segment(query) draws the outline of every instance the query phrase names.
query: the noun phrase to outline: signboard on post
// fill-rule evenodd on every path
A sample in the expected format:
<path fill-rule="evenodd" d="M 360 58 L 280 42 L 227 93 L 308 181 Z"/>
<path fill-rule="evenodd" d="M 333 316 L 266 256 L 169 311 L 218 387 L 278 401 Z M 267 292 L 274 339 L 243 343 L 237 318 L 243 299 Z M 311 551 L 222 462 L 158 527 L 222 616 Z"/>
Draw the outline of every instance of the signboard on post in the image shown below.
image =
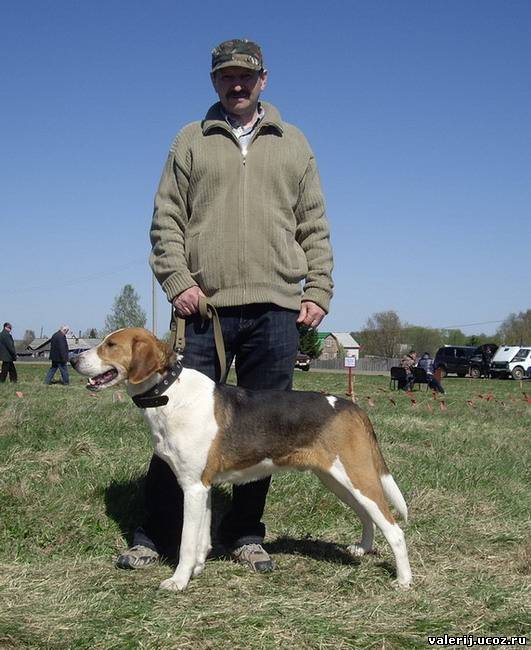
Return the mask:
<path fill-rule="evenodd" d="M 344 359 L 344 367 L 348 369 L 348 386 L 347 390 L 346 395 L 351 397 L 354 399 L 352 370 L 356 367 L 356 358 L 353 356 L 349 356 L 347 355 Z"/>

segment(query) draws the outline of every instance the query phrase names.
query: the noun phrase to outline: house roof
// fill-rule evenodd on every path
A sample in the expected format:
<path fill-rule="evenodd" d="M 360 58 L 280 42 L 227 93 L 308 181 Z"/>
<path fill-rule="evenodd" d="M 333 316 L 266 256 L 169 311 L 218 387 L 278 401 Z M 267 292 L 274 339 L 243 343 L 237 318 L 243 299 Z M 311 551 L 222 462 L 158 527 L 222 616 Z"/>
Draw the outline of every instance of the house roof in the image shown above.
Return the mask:
<path fill-rule="evenodd" d="M 359 348 L 360 346 L 358 342 L 348 333 L 332 333 L 338 342 L 345 348 Z"/>
<path fill-rule="evenodd" d="M 361 348 L 360 344 L 348 333 L 340 332 L 323 332 L 319 334 L 320 340 L 325 340 L 328 336 L 332 336 L 344 349 Z"/>
<path fill-rule="evenodd" d="M 98 338 L 89 338 L 67 337 L 68 350 L 85 349 L 89 349 L 98 345 L 102 340 Z M 39 350 L 44 351 L 50 349 L 50 338 L 35 338 L 26 348 L 33 351 Z"/>

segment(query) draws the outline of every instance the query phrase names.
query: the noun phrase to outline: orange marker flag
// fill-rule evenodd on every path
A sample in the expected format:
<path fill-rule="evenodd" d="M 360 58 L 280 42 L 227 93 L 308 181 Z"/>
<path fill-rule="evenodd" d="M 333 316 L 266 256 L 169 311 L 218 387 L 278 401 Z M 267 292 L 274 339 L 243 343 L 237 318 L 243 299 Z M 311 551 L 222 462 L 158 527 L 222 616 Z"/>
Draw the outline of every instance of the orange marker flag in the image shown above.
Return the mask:
<path fill-rule="evenodd" d="M 16 393 L 15 393 L 18 398 L 22 398 L 23 397 L 23 393 L 20 391 L 16 391 Z"/>
<path fill-rule="evenodd" d="M 371 407 L 375 406 L 375 404 L 371 397 L 369 396 L 367 396 L 368 403 Z"/>
<path fill-rule="evenodd" d="M 444 400 L 441 400 L 440 405 L 440 410 L 443 411 L 447 410 L 447 406 Z"/>

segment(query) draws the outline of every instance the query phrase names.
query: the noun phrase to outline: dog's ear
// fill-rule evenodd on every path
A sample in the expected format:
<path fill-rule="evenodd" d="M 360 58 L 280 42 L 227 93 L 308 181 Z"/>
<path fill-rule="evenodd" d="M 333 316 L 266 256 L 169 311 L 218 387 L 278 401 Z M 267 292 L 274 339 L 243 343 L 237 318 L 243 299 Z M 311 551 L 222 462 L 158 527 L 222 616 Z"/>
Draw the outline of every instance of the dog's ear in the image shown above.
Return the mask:
<path fill-rule="evenodd" d="M 133 384 L 137 384 L 142 382 L 159 370 L 161 365 L 160 352 L 158 346 L 151 339 L 137 338 L 133 342 L 131 363 L 129 368 L 128 381 Z"/>

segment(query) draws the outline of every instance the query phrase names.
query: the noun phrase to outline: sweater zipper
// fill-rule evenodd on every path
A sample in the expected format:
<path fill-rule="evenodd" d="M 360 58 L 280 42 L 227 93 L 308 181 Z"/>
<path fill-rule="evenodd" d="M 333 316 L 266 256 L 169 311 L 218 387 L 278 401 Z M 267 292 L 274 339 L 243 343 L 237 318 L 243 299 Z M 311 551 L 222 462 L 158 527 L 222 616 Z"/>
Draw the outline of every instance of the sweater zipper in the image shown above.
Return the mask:
<path fill-rule="evenodd" d="M 246 305 L 246 276 L 245 272 L 246 242 L 246 207 L 246 154 L 244 155 L 240 148 L 242 159 L 241 191 L 241 200 L 240 198 L 241 212 L 240 220 L 242 231 L 242 244 L 240 248 L 240 277 L 242 280 L 242 304 Z"/>

